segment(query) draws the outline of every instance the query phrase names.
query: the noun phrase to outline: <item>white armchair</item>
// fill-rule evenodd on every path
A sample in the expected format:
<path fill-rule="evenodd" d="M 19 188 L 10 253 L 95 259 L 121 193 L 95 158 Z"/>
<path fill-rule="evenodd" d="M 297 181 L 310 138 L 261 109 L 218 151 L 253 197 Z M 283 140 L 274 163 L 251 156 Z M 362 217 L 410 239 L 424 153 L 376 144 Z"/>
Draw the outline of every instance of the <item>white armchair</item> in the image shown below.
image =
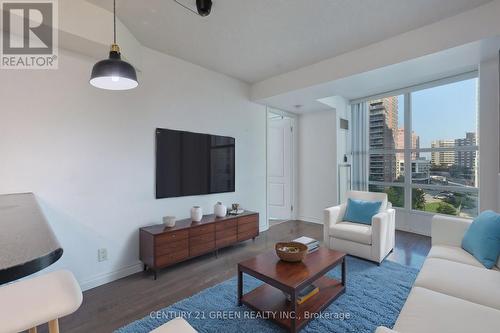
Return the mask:
<path fill-rule="evenodd" d="M 395 211 L 392 207 L 392 204 L 388 201 L 386 193 L 380 193 L 356 191 L 351 191 L 347 193 L 347 197 L 353 199 L 371 201 L 382 201 L 379 213 L 373 216 L 372 221 L 372 225 L 343 221 L 346 208 L 346 203 L 336 206 L 328 208 L 324 210 L 324 245 L 332 249 L 344 252 L 351 255 L 363 258 L 379 263 L 381 263 L 394 247 L 395 241 Z"/>

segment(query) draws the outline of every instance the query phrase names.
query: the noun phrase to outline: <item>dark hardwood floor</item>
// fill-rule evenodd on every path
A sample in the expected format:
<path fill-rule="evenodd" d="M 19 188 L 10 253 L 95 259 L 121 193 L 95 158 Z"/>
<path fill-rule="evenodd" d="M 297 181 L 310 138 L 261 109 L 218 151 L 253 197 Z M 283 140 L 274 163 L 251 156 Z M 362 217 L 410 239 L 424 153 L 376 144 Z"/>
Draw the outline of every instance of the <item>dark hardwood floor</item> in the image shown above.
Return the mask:
<path fill-rule="evenodd" d="M 291 240 L 303 235 L 322 240 L 323 225 L 298 221 L 288 221 L 272 226 L 268 231 L 264 232 L 254 241 L 248 241 L 219 251 L 218 259 L 209 254 L 184 262 L 163 270 L 159 273 L 158 280 L 154 281 L 149 273 L 141 272 L 85 292 L 82 306 L 77 312 L 60 320 L 61 332 L 90 333 L 110 332 L 135 320 L 148 315 L 151 311 L 158 310 L 236 275 L 238 262 L 274 248 L 276 241 Z M 388 260 L 415 267 L 420 267 L 430 248 L 430 238 L 414 234 L 398 231 L 396 235 L 396 249 L 389 255 Z M 46 332 L 46 327 L 41 327 L 40 332 Z"/>

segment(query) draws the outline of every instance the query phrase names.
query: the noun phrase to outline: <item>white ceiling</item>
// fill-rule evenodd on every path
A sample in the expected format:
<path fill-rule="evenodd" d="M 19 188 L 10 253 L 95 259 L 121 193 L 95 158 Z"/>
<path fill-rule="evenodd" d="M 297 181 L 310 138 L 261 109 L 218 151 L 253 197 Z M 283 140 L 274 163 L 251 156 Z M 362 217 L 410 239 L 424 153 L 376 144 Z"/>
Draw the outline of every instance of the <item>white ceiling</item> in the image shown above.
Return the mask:
<path fill-rule="evenodd" d="M 118 17 L 143 45 L 233 77 L 252 83 L 314 63 L 397 35 L 460 13 L 491 1 L 487 0 L 250 0 L 214 0 L 212 14 L 204 19 L 187 11 L 171 0 L 117 0 Z M 96 5 L 111 10 L 112 0 L 86 0 Z M 182 0 L 191 4 L 196 0 Z"/>

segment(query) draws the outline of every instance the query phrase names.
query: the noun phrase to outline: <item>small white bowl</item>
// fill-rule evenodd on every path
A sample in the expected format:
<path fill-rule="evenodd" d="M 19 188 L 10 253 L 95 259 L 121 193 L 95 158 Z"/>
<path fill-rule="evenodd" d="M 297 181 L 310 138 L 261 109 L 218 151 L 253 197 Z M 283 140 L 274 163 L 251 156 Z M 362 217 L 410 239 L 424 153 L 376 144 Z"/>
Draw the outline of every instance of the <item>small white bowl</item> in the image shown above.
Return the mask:
<path fill-rule="evenodd" d="M 163 218 L 163 222 L 165 226 L 170 227 L 174 227 L 176 222 L 176 217 L 174 216 L 166 216 L 164 217 Z"/>

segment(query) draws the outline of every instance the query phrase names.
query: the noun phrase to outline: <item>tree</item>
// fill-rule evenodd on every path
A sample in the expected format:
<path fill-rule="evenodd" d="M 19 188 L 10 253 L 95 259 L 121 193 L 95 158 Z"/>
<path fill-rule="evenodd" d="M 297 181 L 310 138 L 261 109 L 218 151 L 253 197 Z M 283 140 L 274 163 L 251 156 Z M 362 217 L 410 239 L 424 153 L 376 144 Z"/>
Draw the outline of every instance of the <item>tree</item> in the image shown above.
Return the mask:
<path fill-rule="evenodd" d="M 457 215 L 457 210 L 453 206 L 449 204 L 444 202 L 440 202 L 436 210 L 438 213 L 450 215 Z"/>
<path fill-rule="evenodd" d="M 424 210 L 426 201 L 425 198 L 425 191 L 419 188 L 416 188 L 412 190 L 412 208 L 415 209 Z"/>
<path fill-rule="evenodd" d="M 384 191 L 387 193 L 388 197 L 388 201 L 391 202 L 394 207 L 404 207 L 404 189 L 401 187 L 389 187 Z"/>
<path fill-rule="evenodd" d="M 388 201 L 391 202 L 394 207 L 404 207 L 404 187 L 388 187 L 385 191 L 388 196 Z M 425 209 L 425 202 L 426 204 L 425 196 L 425 192 L 421 189 L 412 189 L 412 205 L 413 209 L 418 209 L 422 210 Z"/>

